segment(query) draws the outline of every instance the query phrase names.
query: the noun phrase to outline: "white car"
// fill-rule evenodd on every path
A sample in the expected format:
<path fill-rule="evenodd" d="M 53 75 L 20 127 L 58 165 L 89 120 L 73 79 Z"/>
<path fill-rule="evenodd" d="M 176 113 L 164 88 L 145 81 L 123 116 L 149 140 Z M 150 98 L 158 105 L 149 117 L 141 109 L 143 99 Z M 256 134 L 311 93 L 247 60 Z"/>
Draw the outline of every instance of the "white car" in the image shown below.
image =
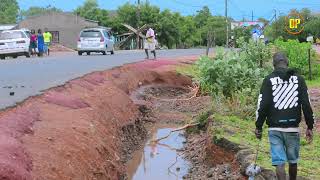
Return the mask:
<path fill-rule="evenodd" d="M 15 58 L 19 56 L 25 56 L 29 58 L 31 56 L 30 43 L 30 39 L 27 31 L 25 30 L 8 30 L 0 32 L 0 59 L 4 59 L 9 56 Z"/>
<path fill-rule="evenodd" d="M 83 29 L 80 33 L 77 45 L 78 55 L 83 55 L 81 54 L 85 53 L 89 56 L 91 52 L 101 53 L 106 56 L 107 52 L 109 52 L 114 55 L 114 41 L 112 37 L 109 29 L 105 28 L 86 28 L 88 29 Z"/>

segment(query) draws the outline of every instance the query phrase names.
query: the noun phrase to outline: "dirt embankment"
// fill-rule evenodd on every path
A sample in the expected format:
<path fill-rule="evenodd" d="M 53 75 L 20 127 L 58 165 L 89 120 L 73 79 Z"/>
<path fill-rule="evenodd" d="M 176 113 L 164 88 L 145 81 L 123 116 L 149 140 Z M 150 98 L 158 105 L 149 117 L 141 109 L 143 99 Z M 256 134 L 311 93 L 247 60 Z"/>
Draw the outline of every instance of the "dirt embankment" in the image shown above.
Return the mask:
<path fill-rule="evenodd" d="M 141 109 L 130 99 L 129 94 L 140 85 L 155 83 L 163 83 L 180 86 L 191 85 L 191 79 L 177 75 L 173 69 L 175 65 L 182 63 L 188 59 L 195 61 L 195 57 L 172 60 L 149 61 L 128 65 L 108 71 L 92 73 L 81 78 L 73 80 L 62 86 L 48 90 L 41 96 L 30 98 L 16 107 L 0 112 L 0 179 L 19 180 L 23 179 L 48 180 L 56 180 L 73 179 L 77 180 L 90 179 L 121 179 L 125 173 L 121 152 L 123 141 L 130 141 L 134 142 L 142 140 L 146 131 L 139 125 Z M 129 146 L 133 152 L 138 147 L 140 143 L 133 143 Z M 135 135 L 139 139 L 132 139 Z"/>

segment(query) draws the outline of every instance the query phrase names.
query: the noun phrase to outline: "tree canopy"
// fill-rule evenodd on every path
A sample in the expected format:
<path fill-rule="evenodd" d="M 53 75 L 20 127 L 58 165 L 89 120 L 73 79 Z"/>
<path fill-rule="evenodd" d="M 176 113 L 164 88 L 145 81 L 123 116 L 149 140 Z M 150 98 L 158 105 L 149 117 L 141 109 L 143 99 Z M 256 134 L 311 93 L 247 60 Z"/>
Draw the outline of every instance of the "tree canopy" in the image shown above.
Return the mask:
<path fill-rule="evenodd" d="M 274 40 L 278 38 L 283 38 L 284 40 L 291 39 L 297 39 L 300 41 L 306 41 L 306 37 L 310 34 L 318 38 L 320 37 L 320 28 L 319 30 L 320 24 L 320 17 L 317 15 L 313 15 L 309 9 L 305 8 L 304 8 L 299 11 L 295 9 L 291 9 L 290 13 L 300 13 L 304 20 L 304 31 L 301 33 L 297 35 L 293 35 L 288 33 L 285 28 L 286 24 L 286 15 L 281 16 L 269 26 L 267 26 L 265 30 L 265 34 L 270 40 Z"/>
<path fill-rule="evenodd" d="M 171 11 L 167 9 L 161 11 L 159 7 L 150 4 L 149 2 L 143 3 L 139 6 L 133 4 L 127 3 L 119 7 L 116 11 L 116 15 L 111 18 L 106 10 L 100 9 L 96 0 L 86 0 L 84 4 L 73 12 L 85 18 L 99 21 L 101 25 L 107 26 L 112 28 L 114 32 L 121 34 L 129 31 L 121 24 L 125 23 L 137 28 L 142 26 L 145 24 L 152 25 L 157 35 L 159 43 L 170 48 L 186 48 L 196 46 L 206 45 L 208 31 L 214 31 L 217 46 L 218 45 L 225 45 L 225 18 L 221 16 L 213 16 L 208 7 L 204 7 L 193 16 L 183 16 L 179 13 Z M 138 18 L 138 9 L 140 13 L 140 18 Z"/>
<path fill-rule="evenodd" d="M 99 4 L 98 4 L 97 0 L 86 0 L 84 4 L 76 9 L 74 12 L 76 14 L 87 19 L 98 21 L 100 25 L 107 26 L 109 21 L 109 14 L 107 10 L 99 8 Z"/>
<path fill-rule="evenodd" d="M 15 0 L 0 0 L 0 24 L 11 24 L 16 23 L 16 22 L 18 15 L 19 11 L 19 7 L 17 1 Z"/>
<path fill-rule="evenodd" d="M 62 12 L 62 10 L 55 7 L 47 6 L 49 7 L 43 7 L 33 6 L 31 7 L 27 10 L 22 10 L 21 15 L 24 17 L 22 18 L 27 18 L 33 16 L 39 15 L 52 12 Z"/>

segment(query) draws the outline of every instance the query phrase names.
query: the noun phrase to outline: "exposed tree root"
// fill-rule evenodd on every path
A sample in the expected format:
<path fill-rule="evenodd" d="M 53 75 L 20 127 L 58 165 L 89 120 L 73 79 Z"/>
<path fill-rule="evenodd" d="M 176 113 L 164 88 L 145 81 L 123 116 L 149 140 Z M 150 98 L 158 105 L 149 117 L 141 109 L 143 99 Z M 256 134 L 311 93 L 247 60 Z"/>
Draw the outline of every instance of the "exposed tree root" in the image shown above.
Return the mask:
<path fill-rule="evenodd" d="M 170 132 L 168 135 L 155 140 L 152 140 L 150 144 L 154 144 L 154 143 L 156 144 L 160 141 L 169 137 L 172 133 L 186 129 L 191 127 L 199 125 L 199 123 L 196 123 L 192 124 L 188 124 L 182 127 L 175 129 L 171 131 Z"/>

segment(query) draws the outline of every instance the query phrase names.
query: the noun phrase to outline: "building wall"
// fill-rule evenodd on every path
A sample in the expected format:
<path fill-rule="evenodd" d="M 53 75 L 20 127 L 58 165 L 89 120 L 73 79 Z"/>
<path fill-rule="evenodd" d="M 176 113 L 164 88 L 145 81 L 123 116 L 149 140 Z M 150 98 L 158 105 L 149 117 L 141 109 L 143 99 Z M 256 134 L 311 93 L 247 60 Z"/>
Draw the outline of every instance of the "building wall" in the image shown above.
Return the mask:
<path fill-rule="evenodd" d="M 77 44 L 77 40 L 80 32 L 83 28 L 90 27 L 94 27 L 98 26 L 98 23 L 96 22 L 85 20 L 85 19 L 74 15 L 70 13 L 61 13 L 53 12 L 55 13 L 50 13 L 38 16 L 31 17 L 24 20 L 19 23 L 19 28 L 35 29 L 37 31 L 39 28 L 43 30 L 44 28 L 48 28 L 49 31 L 59 31 L 59 43 L 67 47 L 72 48 L 76 48 Z"/>

